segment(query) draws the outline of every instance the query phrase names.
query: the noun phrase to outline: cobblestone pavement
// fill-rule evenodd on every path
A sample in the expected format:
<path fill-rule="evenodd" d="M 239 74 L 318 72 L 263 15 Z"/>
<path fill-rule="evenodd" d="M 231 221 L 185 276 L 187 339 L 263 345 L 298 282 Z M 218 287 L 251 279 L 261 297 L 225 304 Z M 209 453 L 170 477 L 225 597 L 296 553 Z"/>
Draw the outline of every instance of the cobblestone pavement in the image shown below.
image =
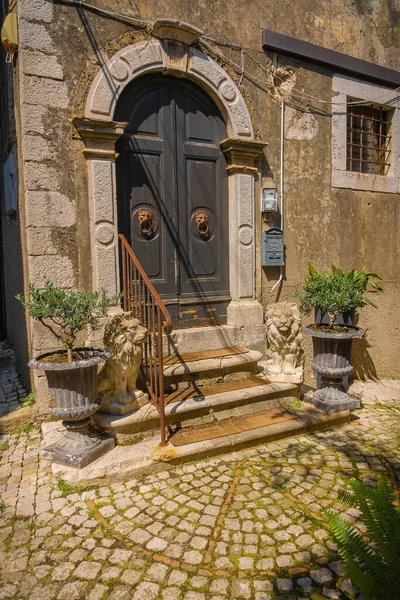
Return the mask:
<path fill-rule="evenodd" d="M 387 471 L 395 482 L 400 474 L 400 401 L 365 406 L 351 425 L 323 433 L 304 435 L 243 452 L 176 467 L 172 470 L 122 483 L 111 483 L 101 487 L 82 489 L 51 478 L 48 464 L 38 458 L 40 435 L 37 429 L 1 438 L 0 490 L 2 495 L 0 526 L 0 598 L 39 600 L 62 599 L 159 600 L 295 599 L 354 598 L 357 592 L 345 577 L 335 546 L 329 538 L 324 521 L 324 512 L 328 507 L 337 510 L 363 530 L 357 511 L 344 507 L 336 497 L 355 464 L 366 480 L 373 481 L 378 472 Z"/>
<path fill-rule="evenodd" d="M 0 342 L 0 417 L 16 409 L 20 408 L 26 398 L 27 393 L 20 377 L 17 372 L 15 364 L 14 353 L 8 342 Z"/>

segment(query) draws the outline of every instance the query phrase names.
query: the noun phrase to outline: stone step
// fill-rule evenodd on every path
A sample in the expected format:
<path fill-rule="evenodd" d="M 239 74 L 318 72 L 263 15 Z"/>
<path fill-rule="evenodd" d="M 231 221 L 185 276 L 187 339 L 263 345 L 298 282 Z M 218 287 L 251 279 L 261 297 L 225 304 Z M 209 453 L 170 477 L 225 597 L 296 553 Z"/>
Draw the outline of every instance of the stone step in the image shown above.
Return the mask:
<path fill-rule="evenodd" d="M 253 413 L 273 407 L 285 405 L 289 402 L 296 400 L 298 396 L 298 386 L 291 384 L 276 384 L 266 383 L 261 379 L 253 377 L 249 379 L 231 381 L 226 383 L 203 387 L 180 389 L 166 396 L 166 404 L 165 408 L 166 424 L 170 426 L 183 426 L 202 425 L 230 417 Z M 160 426 L 158 413 L 154 405 L 148 404 L 133 413 L 122 416 L 112 415 L 97 412 L 93 415 L 93 419 L 98 427 L 115 435 L 118 443 L 134 443 L 158 431 Z"/>
<path fill-rule="evenodd" d="M 294 419 L 257 428 L 226 436 L 179 446 L 174 446 L 170 443 L 164 447 L 157 445 L 159 441 L 159 435 L 130 446 L 117 446 L 107 454 L 80 470 L 53 463 L 51 468 L 54 475 L 67 481 L 86 485 L 114 483 L 125 480 L 131 477 L 138 477 L 144 473 L 165 471 L 172 468 L 176 465 L 204 457 L 211 457 L 230 452 L 238 452 L 246 448 L 294 436 L 345 424 L 350 423 L 350 410 L 329 414 L 309 405 L 305 405 L 293 411 L 297 415 Z M 60 429 L 60 423 L 43 423 L 44 440 L 42 444 L 47 445 L 49 441 L 45 428 L 56 425 Z"/>
<path fill-rule="evenodd" d="M 228 325 L 199 327 L 183 329 L 174 329 L 170 335 L 164 335 L 163 339 L 164 355 L 180 353 L 202 352 L 212 349 L 228 348 L 237 345 L 249 347 L 251 349 L 265 349 L 266 337 L 266 329 L 264 324 L 259 326 L 250 328 L 236 327 Z"/>
<path fill-rule="evenodd" d="M 171 434 L 168 441 L 174 446 L 180 446 L 213 439 L 251 430 L 278 423 L 293 420 L 297 418 L 295 411 L 283 406 L 279 406 L 274 408 L 270 408 L 256 412 L 252 414 L 245 414 L 238 416 L 231 416 L 200 427 L 199 426 L 181 427 Z"/>
<path fill-rule="evenodd" d="M 262 358 L 262 354 L 255 350 L 248 350 L 247 348 L 233 347 L 229 348 L 196 353 L 183 354 L 176 357 L 171 357 L 170 363 L 166 362 L 163 369 L 165 385 L 166 390 L 169 386 L 178 385 L 183 385 L 196 382 L 199 385 L 210 385 L 214 383 L 245 377 L 258 373 L 258 361 Z"/>

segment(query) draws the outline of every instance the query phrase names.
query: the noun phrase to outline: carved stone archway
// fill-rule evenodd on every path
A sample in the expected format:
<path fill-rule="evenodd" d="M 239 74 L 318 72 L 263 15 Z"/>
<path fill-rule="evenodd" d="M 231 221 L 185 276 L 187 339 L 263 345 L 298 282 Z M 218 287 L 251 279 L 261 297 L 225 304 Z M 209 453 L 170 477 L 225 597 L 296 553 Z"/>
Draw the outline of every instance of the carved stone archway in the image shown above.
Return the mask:
<path fill-rule="evenodd" d="M 153 39 L 132 44 L 119 51 L 104 65 L 95 78 L 88 94 L 84 118 L 75 120 L 75 124 L 86 145 L 84 152 L 88 162 L 92 272 L 94 289 L 105 287 L 111 295 L 119 291 L 118 246 L 115 173 L 115 143 L 127 124 L 113 121 L 116 103 L 124 87 L 139 76 L 154 72 L 189 78 L 203 88 L 215 101 L 226 122 L 229 138 L 220 144 L 228 160 L 229 186 L 229 241 L 230 291 L 232 300 L 228 308 L 228 325 L 239 326 L 253 326 L 263 324 L 263 310 L 256 297 L 255 232 L 255 180 L 258 172 L 257 163 L 266 144 L 255 141 L 251 119 L 244 99 L 237 86 L 219 64 L 198 49 L 187 45 L 188 39 L 184 37 L 185 31 L 175 26 L 174 33 L 175 39 Z M 184 33 L 180 41 L 176 31 Z"/>

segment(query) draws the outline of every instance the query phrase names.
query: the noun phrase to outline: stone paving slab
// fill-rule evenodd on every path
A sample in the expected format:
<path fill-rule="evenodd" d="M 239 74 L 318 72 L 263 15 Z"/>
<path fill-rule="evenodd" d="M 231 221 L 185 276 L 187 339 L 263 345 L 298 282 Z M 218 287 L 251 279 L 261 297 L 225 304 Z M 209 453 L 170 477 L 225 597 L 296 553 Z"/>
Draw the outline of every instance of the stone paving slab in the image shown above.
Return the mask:
<path fill-rule="evenodd" d="M 357 592 L 346 577 L 334 543 L 330 540 L 323 513 L 328 507 L 337 511 L 364 532 L 364 527 L 356 510 L 347 507 L 338 500 L 338 492 L 356 465 L 365 480 L 373 483 L 378 473 L 384 470 L 398 485 L 400 473 L 400 401 L 395 399 L 369 405 L 356 413 L 356 420 L 339 430 L 297 436 L 287 440 L 261 445 L 253 449 L 195 462 L 123 482 L 114 482 L 112 472 L 106 484 L 86 488 L 54 478 L 47 462 L 39 460 L 40 432 L 35 428 L 23 435 L 0 436 L 0 486 L 1 502 L 0 531 L 0 599 L 25 600 L 78 599 L 87 600 L 229 600 L 233 599 L 280 600 L 335 598 L 341 600 L 358 598 Z"/>

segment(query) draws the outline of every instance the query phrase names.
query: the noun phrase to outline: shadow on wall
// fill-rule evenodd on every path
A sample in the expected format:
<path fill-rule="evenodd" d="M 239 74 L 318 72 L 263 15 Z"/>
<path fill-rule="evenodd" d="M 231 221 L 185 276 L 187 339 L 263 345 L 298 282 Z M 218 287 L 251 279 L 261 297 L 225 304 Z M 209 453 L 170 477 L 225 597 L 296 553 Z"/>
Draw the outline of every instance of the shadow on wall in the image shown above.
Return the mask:
<path fill-rule="evenodd" d="M 358 339 L 354 339 L 352 349 L 352 362 L 354 369 L 352 378 L 361 380 L 372 379 L 377 379 L 378 377 L 374 362 L 368 350 L 371 346 L 365 337 Z"/>

